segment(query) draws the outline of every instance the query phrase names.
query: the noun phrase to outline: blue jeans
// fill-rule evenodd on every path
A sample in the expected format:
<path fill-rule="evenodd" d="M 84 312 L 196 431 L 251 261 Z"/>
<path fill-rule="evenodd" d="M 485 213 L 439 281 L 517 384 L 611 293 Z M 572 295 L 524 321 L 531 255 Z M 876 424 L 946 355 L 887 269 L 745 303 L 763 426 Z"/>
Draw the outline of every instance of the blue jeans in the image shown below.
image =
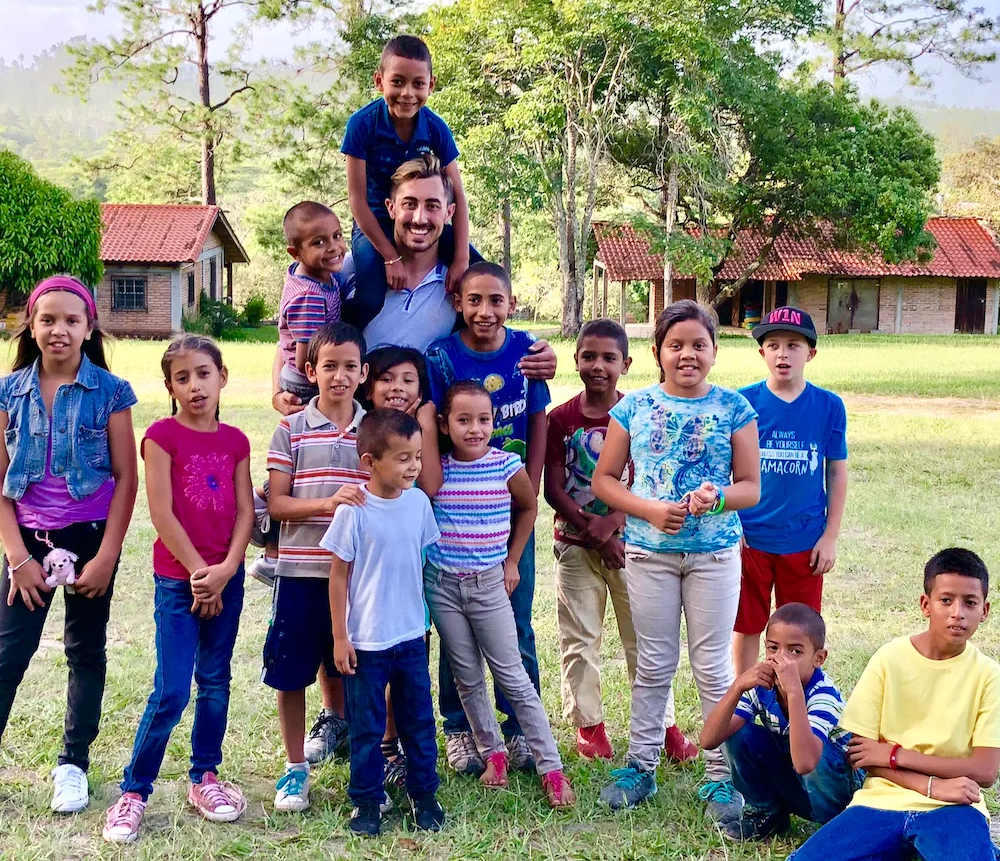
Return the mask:
<path fill-rule="evenodd" d="M 532 610 L 535 581 L 535 537 L 532 531 L 518 566 L 521 581 L 509 599 L 513 610 L 521 660 L 536 691 L 540 693 L 539 665 L 536 652 L 535 635 L 532 625 Z M 443 718 L 444 733 L 471 732 L 471 727 L 463 709 L 451 667 L 442 648 L 439 663 L 439 708 Z M 497 709 L 505 715 L 506 719 L 501 725 L 501 731 L 505 737 L 524 734 L 516 718 L 514 709 L 498 686 L 494 685 L 494 696 Z"/>
<path fill-rule="evenodd" d="M 231 675 L 231 662 L 244 598 L 244 572 L 242 564 L 222 592 L 223 611 L 217 616 L 204 621 L 191 611 L 192 595 L 189 582 L 155 575 L 155 639 L 157 663 L 154 678 L 154 685 L 136 735 L 131 761 L 125 770 L 121 788 L 122 792 L 137 792 L 145 801 L 151 793 L 170 737 L 190 699 L 192 675 L 198 686 L 191 742 L 192 746 L 190 776 L 192 782 L 200 782 L 205 772 L 216 772 L 222 760 L 222 744 L 227 725 Z"/>
<path fill-rule="evenodd" d="M 826 823 L 845 809 L 862 780 L 852 769 L 843 751 L 827 739 L 817 767 L 808 775 L 797 775 L 792 763 L 788 736 L 780 736 L 757 724 L 747 723 L 723 745 L 723 750 L 730 767 L 734 785 L 743 795 L 748 805 L 762 812 L 774 814 L 783 810 L 814 822 Z"/>
<path fill-rule="evenodd" d="M 365 234 L 355 224 L 351 239 L 351 251 L 356 273 L 356 288 L 354 296 L 343 307 L 341 316 L 343 321 L 350 323 L 362 330 L 375 318 L 382 309 L 388 287 L 385 270 L 385 261 Z M 455 245 L 453 227 L 448 223 L 443 229 L 438 245 L 438 259 L 449 266 L 454 259 Z M 389 241 L 394 243 L 394 224 L 390 219 L 379 219 L 379 224 Z M 470 245 L 470 265 L 483 259 L 476 249 Z"/>
<path fill-rule="evenodd" d="M 348 794 L 355 805 L 383 802 L 384 796 L 384 758 L 380 746 L 386 727 L 386 684 L 391 686 L 393 707 L 398 734 L 407 756 L 406 789 L 412 799 L 435 795 L 438 787 L 436 734 L 425 640 L 421 637 L 382 651 L 358 651 L 355 674 L 344 677 L 346 713 L 349 727 L 350 749 L 350 780 Z"/>
<path fill-rule="evenodd" d="M 990 838 L 988 821 L 979 810 L 967 805 L 954 805 L 927 812 L 888 811 L 855 805 L 850 807 L 810 837 L 803 846 L 788 858 L 795 861 L 911 861 L 916 858 L 926 861 L 993 861 L 996 852 Z"/>

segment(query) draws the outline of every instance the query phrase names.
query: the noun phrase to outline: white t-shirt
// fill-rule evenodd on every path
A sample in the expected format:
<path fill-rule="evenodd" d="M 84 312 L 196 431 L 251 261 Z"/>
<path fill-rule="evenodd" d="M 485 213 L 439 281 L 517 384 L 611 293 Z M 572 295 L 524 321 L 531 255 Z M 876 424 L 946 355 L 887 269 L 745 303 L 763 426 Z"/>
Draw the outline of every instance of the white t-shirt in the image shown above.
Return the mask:
<path fill-rule="evenodd" d="M 425 633 L 425 615 L 423 595 L 422 552 L 441 537 L 427 496 L 417 488 L 410 488 L 393 500 L 372 495 L 364 485 L 367 500 L 364 506 L 340 505 L 320 545 L 344 561 L 353 563 L 348 584 L 347 631 L 354 649 L 365 651 L 383 651 L 401 643 L 422 637 Z"/>

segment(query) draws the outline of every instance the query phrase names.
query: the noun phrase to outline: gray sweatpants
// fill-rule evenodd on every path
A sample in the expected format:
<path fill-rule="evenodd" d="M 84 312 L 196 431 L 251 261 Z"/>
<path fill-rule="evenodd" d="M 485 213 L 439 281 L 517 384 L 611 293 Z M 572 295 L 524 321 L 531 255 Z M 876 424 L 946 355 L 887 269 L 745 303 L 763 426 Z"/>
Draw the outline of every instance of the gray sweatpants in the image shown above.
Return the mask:
<path fill-rule="evenodd" d="M 524 668 L 518 646 L 514 614 L 503 584 L 503 567 L 497 566 L 481 573 L 460 578 L 440 571 L 428 564 L 424 575 L 425 597 L 453 673 L 460 698 L 473 732 L 478 750 L 483 757 L 506 750 L 484 675 L 483 660 L 484 656 L 495 681 L 512 705 L 541 776 L 563 767 L 541 700 Z"/>
<path fill-rule="evenodd" d="M 741 586 L 741 563 L 739 543 L 732 547 L 710 553 L 658 553 L 631 545 L 626 546 L 626 577 L 637 644 L 637 667 L 633 684 L 628 760 L 650 770 L 657 768 L 664 740 L 666 708 L 680 654 L 680 623 L 682 610 L 687 624 L 689 658 L 705 718 L 724 695 L 734 680 L 731 645 Z M 704 752 L 706 776 L 715 781 L 729 780 L 731 774 L 720 749 Z"/>

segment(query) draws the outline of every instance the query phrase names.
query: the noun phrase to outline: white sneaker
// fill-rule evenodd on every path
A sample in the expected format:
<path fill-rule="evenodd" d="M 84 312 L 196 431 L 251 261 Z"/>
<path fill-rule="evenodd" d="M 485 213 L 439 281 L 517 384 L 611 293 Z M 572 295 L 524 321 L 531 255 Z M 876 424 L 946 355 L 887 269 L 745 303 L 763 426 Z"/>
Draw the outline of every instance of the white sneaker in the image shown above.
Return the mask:
<path fill-rule="evenodd" d="M 57 767 L 52 773 L 54 784 L 54 790 L 50 808 L 54 811 L 61 813 L 76 813 L 86 808 L 89 803 L 89 791 L 86 773 L 76 765 L 64 764 Z"/>
<path fill-rule="evenodd" d="M 277 560 L 263 554 L 254 560 L 246 570 L 250 575 L 270 588 L 274 587 Z"/>
<path fill-rule="evenodd" d="M 290 812 L 297 812 L 306 810 L 309 806 L 309 798 L 310 776 L 308 763 L 301 765 L 294 765 L 286 764 L 286 771 L 276 784 L 277 791 L 274 802 L 275 811 Z"/>

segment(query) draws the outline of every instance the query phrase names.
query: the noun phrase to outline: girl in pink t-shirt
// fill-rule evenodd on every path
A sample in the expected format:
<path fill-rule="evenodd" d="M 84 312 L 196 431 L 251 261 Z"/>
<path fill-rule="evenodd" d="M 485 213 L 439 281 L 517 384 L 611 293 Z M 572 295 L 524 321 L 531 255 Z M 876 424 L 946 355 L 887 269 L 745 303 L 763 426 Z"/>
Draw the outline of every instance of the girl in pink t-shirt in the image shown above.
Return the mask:
<path fill-rule="evenodd" d="M 238 429 L 218 421 L 220 391 L 228 379 L 219 348 L 210 338 L 187 334 L 172 342 L 162 358 L 162 368 L 175 415 L 152 424 L 142 442 L 150 516 L 158 535 L 153 551 L 157 664 L 153 688 L 136 735 L 131 761 L 125 770 L 120 800 L 109 810 L 103 834 L 108 842 L 125 843 L 135 840 L 171 734 L 189 700 L 192 675 L 198 688 L 194 719 L 188 801 L 206 819 L 222 823 L 237 820 L 247 805 L 238 786 L 217 780 L 228 713 L 231 660 L 243 602 L 244 560 L 253 521 L 249 439 Z"/>

